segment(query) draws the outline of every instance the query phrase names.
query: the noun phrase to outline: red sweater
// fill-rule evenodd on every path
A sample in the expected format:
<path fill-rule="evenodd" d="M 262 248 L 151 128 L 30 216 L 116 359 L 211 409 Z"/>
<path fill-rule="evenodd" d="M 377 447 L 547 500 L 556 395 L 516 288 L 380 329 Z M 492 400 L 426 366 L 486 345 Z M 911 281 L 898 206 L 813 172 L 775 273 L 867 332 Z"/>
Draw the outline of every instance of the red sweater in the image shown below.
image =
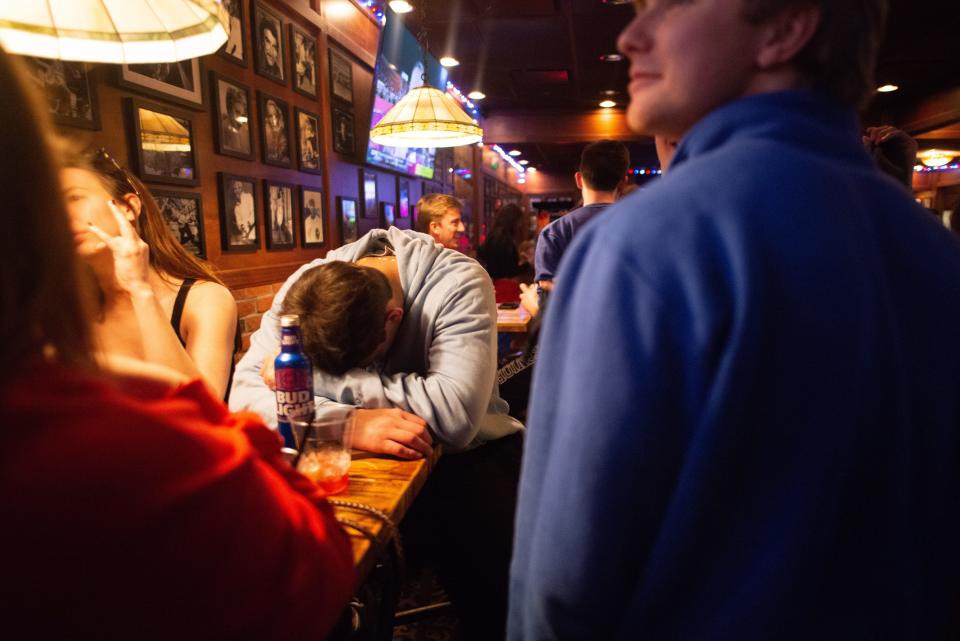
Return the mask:
<path fill-rule="evenodd" d="M 195 639 L 322 639 L 337 619 L 354 587 L 351 545 L 316 486 L 281 461 L 277 437 L 253 415 L 232 414 L 197 381 L 153 398 L 133 398 L 102 382 L 48 365 L 35 368 L 0 389 L 0 622 L 0 638 Z"/>

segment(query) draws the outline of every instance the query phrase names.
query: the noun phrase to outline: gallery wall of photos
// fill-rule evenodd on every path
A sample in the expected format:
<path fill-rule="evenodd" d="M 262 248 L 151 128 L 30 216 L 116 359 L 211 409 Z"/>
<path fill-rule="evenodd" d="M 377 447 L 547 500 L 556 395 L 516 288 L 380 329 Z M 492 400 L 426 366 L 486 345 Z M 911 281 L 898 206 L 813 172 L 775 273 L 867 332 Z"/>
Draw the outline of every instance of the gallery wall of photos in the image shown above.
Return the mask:
<path fill-rule="evenodd" d="M 175 236 L 190 251 L 214 263 L 229 286 L 235 288 L 280 282 L 300 265 L 378 226 L 413 227 L 414 204 L 423 192 L 451 190 L 446 171 L 439 171 L 437 184 L 364 166 L 379 25 L 358 5 L 354 16 L 324 16 L 324 1 L 227 0 L 232 26 L 230 40 L 217 54 L 178 63 L 142 65 L 93 65 L 37 59 L 25 59 L 39 86 L 46 92 L 50 113 L 62 133 L 90 146 L 102 146 L 151 188 Z"/>

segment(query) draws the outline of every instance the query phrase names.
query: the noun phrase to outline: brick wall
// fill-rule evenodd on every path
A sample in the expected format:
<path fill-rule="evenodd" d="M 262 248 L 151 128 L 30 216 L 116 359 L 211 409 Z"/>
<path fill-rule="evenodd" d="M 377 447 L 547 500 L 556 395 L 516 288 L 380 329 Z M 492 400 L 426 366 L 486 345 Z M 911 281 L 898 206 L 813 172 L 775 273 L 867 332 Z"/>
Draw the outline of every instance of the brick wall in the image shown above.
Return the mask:
<path fill-rule="evenodd" d="M 232 289 L 232 293 L 236 299 L 242 339 L 242 352 L 237 359 L 250 348 L 250 335 L 259 328 L 262 315 L 269 310 L 275 295 L 282 286 L 284 281 L 271 284 L 252 287 Z"/>

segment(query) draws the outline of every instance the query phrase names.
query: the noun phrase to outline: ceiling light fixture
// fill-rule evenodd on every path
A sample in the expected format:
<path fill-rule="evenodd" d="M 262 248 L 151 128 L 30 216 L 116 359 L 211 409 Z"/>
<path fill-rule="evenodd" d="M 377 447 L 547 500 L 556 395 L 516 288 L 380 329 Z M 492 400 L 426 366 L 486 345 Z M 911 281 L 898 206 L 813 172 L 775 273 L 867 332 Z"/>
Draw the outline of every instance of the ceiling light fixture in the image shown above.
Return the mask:
<path fill-rule="evenodd" d="M 54 3 L 48 2 L 0 2 L 0 44 L 8 53 L 66 60 L 114 63 L 174 62 L 214 53 L 228 40 L 230 17 L 222 2 L 215 0 L 181 0 L 158 3 L 148 0 L 126 0 L 120 3 L 103 0 L 75 0 Z"/>
<path fill-rule="evenodd" d="M 522 155 L 522 151 L 515 149 L 508 151 L 508 155 L 515 157 Z"/>
<path fill-rule="evenodd" d="M 616 102 L 611 100 L 605 100 L 599 103 L 599 107 L 606 109 L 612 108 L 616 106 Z"/>
<path fill-rule="evenodd" d="M 537 172 L 537 168 L 535 167 L 527 167 L 526 171 L 529 173 L 533 173 Z"/>
<path fill-rule="evenodd" d="M 523 160 L 519 160 L 519 164 L 525 166 L 529 164 L 529 161 L 525 159 L 521 159 Z"/>
<path fill-rule="evenodd" d="M 955 157 L 960 156 L 960 151 L 953 150 L 933 149 L 930 149 L 917 152 L 917 157 L 926 167 L 941 167 L 950 163 Z"/>
<path fill-rule="evenodd" d="M 600 56 L 600 61 L 611 62 L 618 62 L 623 60 L 624 56 L 618 53 L 611 53 L 609 54 L 605 54 Z"/>
<path fill-rule="evenodd" d="M 405 0 L 391 0 L 388 4 L 391 9 L 396 13 L 400 14 L 404 14 L 413 11 L 414 6 Z"/>
<path fill-rule="evenodd" d="M 884 93 L 889 93 L 897 91 L 899 88 L 899 86 L 892 84 L 886 84 L 877 88 L 877 92 Z"/>
<path fill-rule="evenodd" d="M 439 61 L 442 66 L 448 68 L 457 66 L 461 63 L 457 59 L 450 56 L 442 56 Z"/>
<path fill-rule="evenodd" d="M 477 101 L 482 100 L 486 98 L 486 96 L 483 92 L 476 90 L 470 92 L 467 96 L 469 99 Z"/>

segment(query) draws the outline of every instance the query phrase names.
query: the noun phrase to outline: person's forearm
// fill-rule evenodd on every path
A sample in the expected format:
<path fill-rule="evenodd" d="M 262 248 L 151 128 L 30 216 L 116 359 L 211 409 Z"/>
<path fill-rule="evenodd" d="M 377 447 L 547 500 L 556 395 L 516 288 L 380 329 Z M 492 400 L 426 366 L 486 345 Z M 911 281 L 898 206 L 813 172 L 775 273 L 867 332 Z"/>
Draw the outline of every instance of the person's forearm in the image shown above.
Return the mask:
<path fill-rule="evenodd" d="M 166 317 L 152 288 L 145 284 L 132 290 L 130 297 L 142 338 L 144 358 L 147 362 L 163 365 L 192 378 L 203 378 L 201 373 L 177 337 L 170 322 Z"/>

